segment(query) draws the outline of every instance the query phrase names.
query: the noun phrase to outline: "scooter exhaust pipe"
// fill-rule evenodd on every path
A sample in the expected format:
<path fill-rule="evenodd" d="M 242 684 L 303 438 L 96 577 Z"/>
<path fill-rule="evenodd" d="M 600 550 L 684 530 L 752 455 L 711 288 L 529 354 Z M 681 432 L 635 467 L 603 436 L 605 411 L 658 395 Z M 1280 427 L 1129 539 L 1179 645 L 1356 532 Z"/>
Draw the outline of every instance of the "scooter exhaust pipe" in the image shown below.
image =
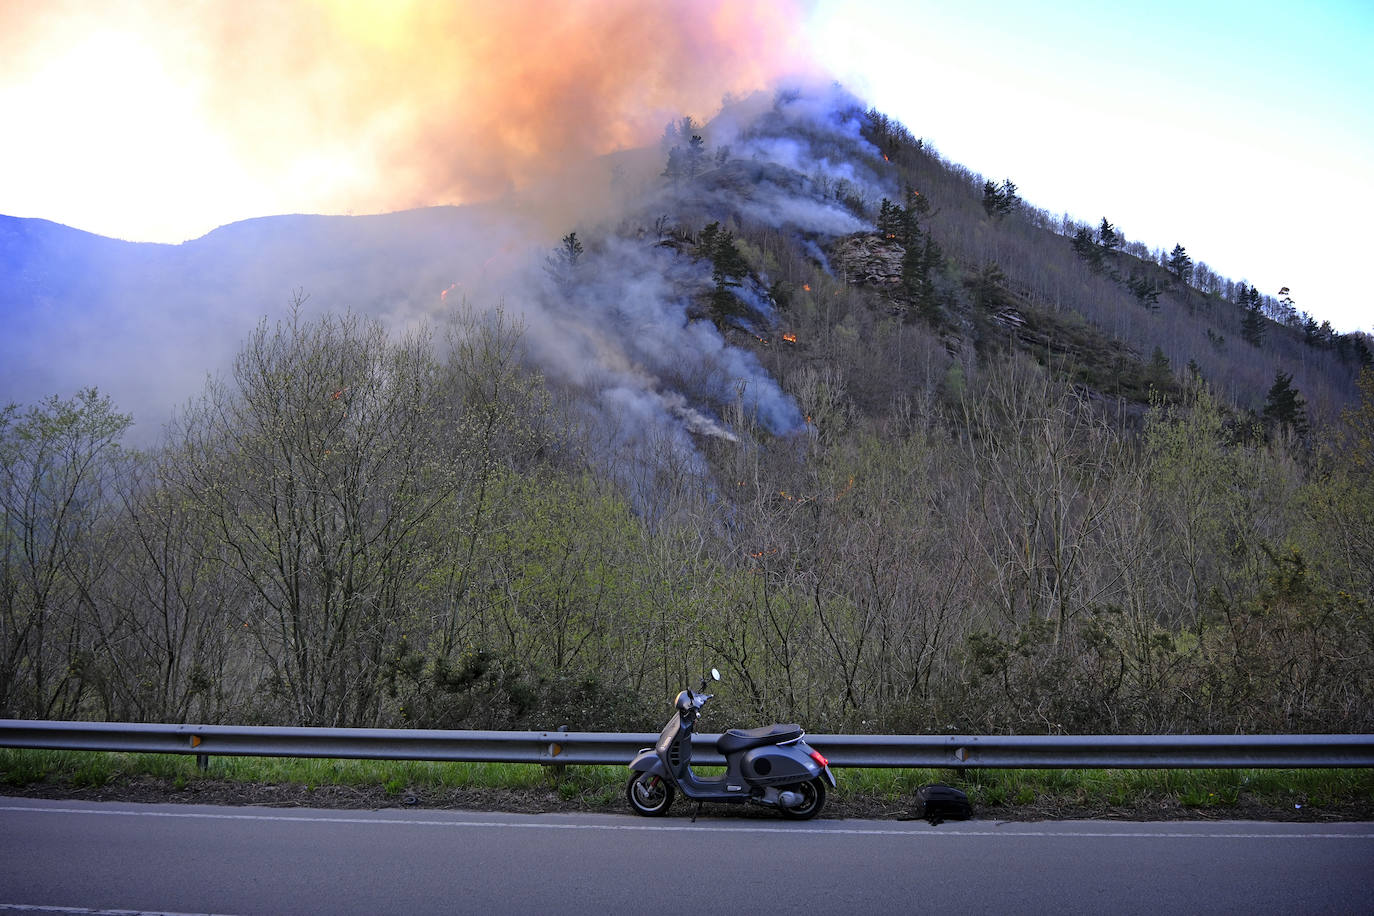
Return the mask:
<path fill-rule="evenodd" d="M 781 791 L 778 797 L 778 803 L 781 807 L 790 808 L 798 806 L 803 803 L 803 798 L 800 793 L 791 791 Z"/>

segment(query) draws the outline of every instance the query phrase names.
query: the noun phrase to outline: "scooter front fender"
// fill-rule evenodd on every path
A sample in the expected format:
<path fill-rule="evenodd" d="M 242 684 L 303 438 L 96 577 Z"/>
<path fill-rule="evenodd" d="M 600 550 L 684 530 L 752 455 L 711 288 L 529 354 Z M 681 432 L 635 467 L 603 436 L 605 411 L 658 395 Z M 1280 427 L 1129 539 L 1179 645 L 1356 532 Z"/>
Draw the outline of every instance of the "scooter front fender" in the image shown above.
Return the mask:
<path fill-rule="evenodd" d="M 667 779 L 669 774 L 655 748 L 647 748 L 640 751 L 632 760 L 628 768 L 635 772 L 654 774 Z"/>

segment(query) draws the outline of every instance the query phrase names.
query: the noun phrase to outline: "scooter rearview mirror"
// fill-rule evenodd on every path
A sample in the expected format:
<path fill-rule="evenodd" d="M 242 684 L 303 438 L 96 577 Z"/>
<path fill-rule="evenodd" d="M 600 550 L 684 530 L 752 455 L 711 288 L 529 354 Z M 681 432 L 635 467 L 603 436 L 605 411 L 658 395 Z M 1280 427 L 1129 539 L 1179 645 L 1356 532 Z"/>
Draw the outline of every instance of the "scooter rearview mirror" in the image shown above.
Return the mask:
<path fill-rule="evenodd" d="M 710 671 L 711 678 L 716 681 L 720 681 L 721 677 L 719 671 L 713 667 Z"/>

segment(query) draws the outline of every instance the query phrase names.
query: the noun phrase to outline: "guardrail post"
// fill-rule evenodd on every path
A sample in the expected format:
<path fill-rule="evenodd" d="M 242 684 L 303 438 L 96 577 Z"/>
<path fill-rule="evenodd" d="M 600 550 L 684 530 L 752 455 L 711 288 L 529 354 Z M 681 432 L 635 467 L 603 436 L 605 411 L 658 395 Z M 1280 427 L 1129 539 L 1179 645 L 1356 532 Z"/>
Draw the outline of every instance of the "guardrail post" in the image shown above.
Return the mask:
<path fill-rule="evenodd" d="M 197 753 L 196 758 L 196 764 L 199 772 L 204 773 L 208 771 L 208 754 L 204 753 Z M 189 744 L 193 748 L 197 748 L 201 745 L 203 740 L 200 735 L 191 735 Z"/>
<path fill-rule="evenodd" d="M 556 786 L 560 784 L 566 773 L 566 765 L 559 763 L 552 763 L 549 767 L 551 781 Z M 562 753 L 564 739 L 560 738 L 550 743 L 549 752 L 551 758 L 556 758 Z M 567 735 L 568 725 L 560 725 L 557 731 L 562 735 Z"/>

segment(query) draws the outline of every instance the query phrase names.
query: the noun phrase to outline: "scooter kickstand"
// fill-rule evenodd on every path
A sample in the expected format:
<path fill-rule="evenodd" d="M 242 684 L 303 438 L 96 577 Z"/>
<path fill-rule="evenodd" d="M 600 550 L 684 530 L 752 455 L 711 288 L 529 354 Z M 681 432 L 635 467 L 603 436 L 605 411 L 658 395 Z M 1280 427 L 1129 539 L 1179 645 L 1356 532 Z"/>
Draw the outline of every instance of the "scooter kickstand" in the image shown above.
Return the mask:
<path fill-rule="evenodd" d="M 696 819 L 700 812 L 702 807 L 703 802 L 699 800 L 695 811 L 691 819 L 691 823 L 695 823 Z"/>

